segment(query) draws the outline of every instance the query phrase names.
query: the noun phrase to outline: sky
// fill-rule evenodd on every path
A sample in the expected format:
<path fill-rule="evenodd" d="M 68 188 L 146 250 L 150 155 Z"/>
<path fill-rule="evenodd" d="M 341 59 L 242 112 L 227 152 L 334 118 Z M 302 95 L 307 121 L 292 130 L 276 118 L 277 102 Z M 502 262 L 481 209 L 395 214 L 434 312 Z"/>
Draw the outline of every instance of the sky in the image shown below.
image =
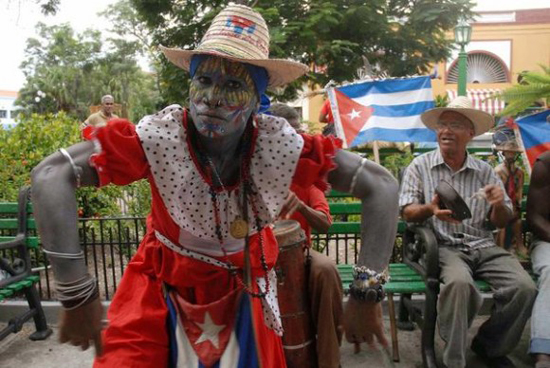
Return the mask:
<path fill-rule="evenodd" d="M 97 16 L 98 12 L 105 10 L 107 6 L 116 2 L 116 0 L 61 0 L 60 11 L 54 16 L 45 16 L 40 13 L 40 7 L 36 4 L 37 0 L 0 0 L 0 46 L 2 50 L 0 60 L 0 90 L 18 91 L 24 84 L 24 75 L 18 68 L 24 58 L 24 51 L 27 38 L 35 36 L 35 24 L 40 21 L 49 25 L 69 23 L 77 32 L 81 32 L 88 28 L 99 29 L 103 34 L 110 25 Z M 519 2 L 515 0 L 478 0 L 478 5 L 474 10 L 479 11 L 512 10 L 518 9 L 545 8 L 550 7 L 550 0 L 523 0 Z"/>

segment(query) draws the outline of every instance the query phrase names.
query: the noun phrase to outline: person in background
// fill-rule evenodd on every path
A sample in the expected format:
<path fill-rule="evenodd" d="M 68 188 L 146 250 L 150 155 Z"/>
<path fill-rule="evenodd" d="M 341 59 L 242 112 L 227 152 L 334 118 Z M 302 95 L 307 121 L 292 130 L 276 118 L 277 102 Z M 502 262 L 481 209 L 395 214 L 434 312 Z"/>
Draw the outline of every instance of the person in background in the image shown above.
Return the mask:
<path fill-rule="evenodd" d="M 502 228 L 513 219 L 512 205 L 504 190 L 503 186 L 491 166 L 467 153 L 466 146 L 473 137 L 482 134 L 492 128 L 494 121 L 490 114 L 474 109 L 470 100 L 464 96 L 459 96 L 446 107 L 431 109 L 421 115 L 422 122 L 437 134 L 438 148 L 415 158 L 407 168 L 402 183 L 399 204 L 402 210 L 402 217 L 406 222 L 424 223 L 434 231 L 439 247 L 441 290 L 438 301 L 439 328 L 441 336 L 446 343 L 443 354 L 443 361 L 447 368 L 462 368 L 466 366 L 467 332 L 482 305 L 483 297 L 474 284 L 474 278 L 485 280 L 493 290 L 495 304 L 490 318 L 482 324 L 471 344 L 472 350 L 490 367 L 514 367 L 513 362 L 505 356 L 516 347 L 530 314 L 536 294 L 536 288 L 531 278 L 515 257 L 505 250 L 495 245 L 492 231 L 484 226 L 488 217 L 494 226 Z M 439 197 L 434 190 L 442 179 L 450 182 L 472 211 L 472 217 L 463 221 L 455 219 L 451 210 L 443 208 Z"/>
<path fill-rule="evenodd" d="M 117 119 L 119 117 L 113 113 L 114 105 L 114 100 L 113 96 L 109 95 L 104 95 L 101 99 L 101 106 L 100 110 L 92 114 L 82 123 L 81 128 L 82 130 L 89 126 L 96 127 L 101 127 L 106 125 L 108 121 L 113 119 Z"/>
<path fill-rule="evenodd" d="M 299 222 L 306 235 L 306 251 L 309 256 L 309 275 L 308 284 L 310 300 L 310 309 L 317 337 L 316 344 L 317 359 L 319 368 L 338 368 L 340 364 L 340 347 L 343 330 L 343 296 L 342 283 L 334 262 L 325 255 L 311 248 L 311 227 L 320 233 L 326 233 L 330 227 L 332 222 L 328 203 L 323 192 L 313 185 L 307 188 L 291 185 L 289 194 L 281 212 L 281 216 L 293 219 Z M 297 132 L 301 132 L 300 116 L 296 110 L 284 104 L 276 103 L 269 110 L 273 116 L 284 117 Z"/>
<path fill-rule="evenodd" d="M 521 151 L 518 145 L 513 131 L 509 128 L 502 128 L 493 134 L 493 139 L 494 149 L 499 151 L 499 156 L 503 157 L 503 162 L 495 167 L 495 171 L 504 184 L 504 188 L 512 203 L 514 214 L 514 219 L 503 228 L 498 231 L 496 241 L 497 245 L 509 251 L 515 250 L 516 255 L 520 258 L 526 258 L 528 252 L 523 242 L 521 227 L 521 204 L 523 196 L 524 172 L 517 164 L 518 157 Z"/>
<path fill-rule="evenodd" d="M 536 360 L 535 368 L 550 368 L 550 151 L 546 151 L 537 158 L 533 167 L 527 201 L 527 221 L 534 237 L 531 248 L 531 259 L 533 271 L 538 278 L 538 287 L 539 293 L 534 304 L 531 321 L 531 330 L 530 353 L 534 355 Z"/>
<path fill-rule="evenodd" d="M 335 134 L 334 119 L 331 107 L 330 100 L 327 98 L 324 102 L 321 108 L 319 115 L 319 122 L 326 124 L 323 130 L 323 135 L 328 135 L 332 134 L 333 135 Z"/>

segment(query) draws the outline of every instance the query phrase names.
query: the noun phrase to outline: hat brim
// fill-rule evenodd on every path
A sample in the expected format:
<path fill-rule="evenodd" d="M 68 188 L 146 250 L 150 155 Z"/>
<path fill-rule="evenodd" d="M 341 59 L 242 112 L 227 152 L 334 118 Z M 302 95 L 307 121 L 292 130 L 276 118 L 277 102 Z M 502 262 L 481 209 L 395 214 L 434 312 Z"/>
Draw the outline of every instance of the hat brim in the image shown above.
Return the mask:
<path fill-rule="evenodd" d="M 442 107 L 428 110 L 421 115 L 421 120 L 429 129 L 436 130 L 441 114 L 448 111 L 456 112 L 462 114 L 470 120 L 474 126 L 475 136 L 480 135 L 490 130 L 494 125 L 494 118 L 489 114 L 479 110 L 468 108 L 462 108 Z"/>
<path fill-rule="evenodd" d="M 282 86 L 291 82 L 308 72 L 308 67 L 304 64 L 288 60 L 280 59 L 248 59 L 235 57 L 221 52 L 200 50 L 185 50 L 177 48 L 168 48 L 160 45 L 161 50 L 170 62 L 183 69 L 189 71 L 191 59 L 193 55 L 210 55 L 225 58 L 234 61 L 241 62 L 265 68 L 267 70 L 269 77 L 268 87 L 272 88 Z"/>
<path fill-rule="evenodd" d="M 493 147 L 495 148 L 493 149 L 504 152 L 505 151 L 519 153 L 524 152 L 518 147 L 512 147 L 514 148 L 504 146 L 502 145 L 498 145 Z"/>

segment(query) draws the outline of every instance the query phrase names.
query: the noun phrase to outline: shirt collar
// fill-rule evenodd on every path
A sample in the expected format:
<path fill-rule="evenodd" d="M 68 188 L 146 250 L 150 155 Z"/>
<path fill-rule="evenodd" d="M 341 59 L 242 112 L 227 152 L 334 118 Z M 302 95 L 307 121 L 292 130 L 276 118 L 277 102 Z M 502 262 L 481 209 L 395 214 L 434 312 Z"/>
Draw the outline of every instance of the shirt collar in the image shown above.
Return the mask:
<path fill-rule="evenodd" d="M 466 168 L 479 171 L 480 170 L 479 163 L 468 152 L 466 152 L 466 159 L 465 163 L 461 169 L 459 171 L 464 169 Z M 445 163 L 441 154 L 440 148 L 438 146 L 434 152 L 434 153 L 432 157 L 431 168 L 433 168 L 440 165 L 444 165 Z"/>

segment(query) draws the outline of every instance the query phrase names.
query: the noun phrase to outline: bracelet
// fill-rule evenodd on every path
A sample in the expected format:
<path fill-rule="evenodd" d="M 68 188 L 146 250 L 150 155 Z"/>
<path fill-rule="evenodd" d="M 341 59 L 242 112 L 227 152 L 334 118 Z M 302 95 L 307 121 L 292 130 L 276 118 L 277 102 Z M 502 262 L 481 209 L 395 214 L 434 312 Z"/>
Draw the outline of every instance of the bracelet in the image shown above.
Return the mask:
<path fill-rule="evenodd" d="M 382 301 L 385 296 L 385 292 L 383 287 L 380 283 L 374 286 L 370 286 L 366 288 L 359 288 L 350 283 L 349 292 L 350 296 L 358 300 L 363 301 L 369 301 L 377 303 Z"/>
<path fill-rule="evenodd" d="M 350 285 L 349 290 L 349 294 L 357 300 L 366 301 L 379 302 L 383 300 L 385 296 L 383 285 L 390 279 L 386 272 L 379 273 L 364 266 L 354 266 L 353 271 L 353 281 Z"/>
<path fill-rule="evenodd" d="M 99 293 L 96 279 L 88 274 L 75 281 L 69 282 L 55 282 L 55 287 L 58 299 L 66 310 L 70 310 L 75 309 L 87 304 L 99 296 Z"/>
<path fill-rule="evenodd" d="M 380 273 L 370 269 L 365 266 L 353 266 L 353 272 L 354 284 L 356 280 L 357 281 L 368 284 L 370 286 L 377 284 L 384 284 L 389 281 L 390 278 L 385 271 Z"/>
<path fill-rule="evenodd" d="M 63 156 L 65 156 L 68 160 L 69 161 L 75 176 L 76 183 L 76 187 L 79 188 L 81 185 L 81 180 L 82 168 L 76 165 L 76 164 L 71 156 L 64 148 L 60 148 L 59 150 Z"/>
<path fill-rule="evenodd" d="M 47 255 L 51 257 L 57 258 L 68 259 L 80 259 L 84 258 L 84 254 L 82 250 L 78 253 L 64 253 L 47 250 L 48 249 L 43 248 L 43 252 Z"/>

